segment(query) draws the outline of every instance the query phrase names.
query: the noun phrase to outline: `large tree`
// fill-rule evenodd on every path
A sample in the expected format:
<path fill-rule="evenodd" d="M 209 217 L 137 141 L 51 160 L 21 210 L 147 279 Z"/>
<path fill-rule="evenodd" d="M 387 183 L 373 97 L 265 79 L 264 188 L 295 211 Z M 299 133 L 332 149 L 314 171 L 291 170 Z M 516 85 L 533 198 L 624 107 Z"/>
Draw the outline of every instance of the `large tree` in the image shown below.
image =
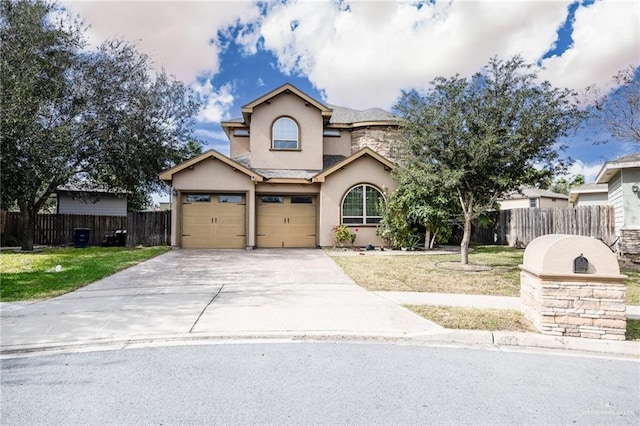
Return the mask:
<path fill-rule="evenodd" d="M 401 172 L 411 173 L 415 169 L 422 170 L 424 184 L 440 188 L 456 196 L 464 219 L 464 231 L 461 247 L 461 262 L 467 264 L 472 220 L 494 206 L 497 199 L 523 185 L 534 185 L 566 169 L 566 165 L 557 152 L 564 148 L 556 142 L 575 127 L 584 115 L 573 102 L 574 93 L 568 90 L 555 88 L 548 82 L 539 81 L 532 65 L 517 56 L 505 61 L 494 58 L 478 73 L 467 79 L 457 75 L 451 78 L 439 77 L 432 81 L 430 89 L 424 95 L 415 91 L 405 92 L 395 107 L 400 114 L 404 148 Z"/>
<path fill-rule="evenodd" d="M 588 95 L 596 98 L 592 111 L 592 117 L 607 130 L 612 138 L 619 141 L 640 143 L 640 68 L 630 67 L 618 72 L 613 78 L 616 89 L 605 95 L 592 88 L 588 90 Z"/>
<path fill-rule="evenodd" d="M 198 107 L 188 89 L 162 72 L 153 73 L 149 58 L 128 43 L 111 39 L 94 50 L 87 50 L 84 38 L 85 27 L 54 4 L 41 0 L 0 0 L 1 87 L 1 200 L 3 207 L 18 205 L 23 221 L 23 250 L 32 250 L 36 214 L 57 187 L 69 183 L 86 184 L 144 194 L 161 188 L 158 173 L 174 164 L 187 151 L 186 146 L 191 139 L 191 124 Z"/>

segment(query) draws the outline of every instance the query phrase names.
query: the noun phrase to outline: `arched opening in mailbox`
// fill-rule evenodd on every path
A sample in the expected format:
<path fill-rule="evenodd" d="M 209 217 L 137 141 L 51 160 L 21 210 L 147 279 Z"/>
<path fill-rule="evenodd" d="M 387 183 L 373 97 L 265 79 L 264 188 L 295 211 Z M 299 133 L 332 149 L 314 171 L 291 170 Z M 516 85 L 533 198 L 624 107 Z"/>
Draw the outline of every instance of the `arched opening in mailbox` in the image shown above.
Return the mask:
<path fill-rule="evenodd" d="M 574 259 L 574 273 L 588 273 L 589 266 L 589 262 L 587 258 L 585 258 L 581 253 L 581 255 Z"/>

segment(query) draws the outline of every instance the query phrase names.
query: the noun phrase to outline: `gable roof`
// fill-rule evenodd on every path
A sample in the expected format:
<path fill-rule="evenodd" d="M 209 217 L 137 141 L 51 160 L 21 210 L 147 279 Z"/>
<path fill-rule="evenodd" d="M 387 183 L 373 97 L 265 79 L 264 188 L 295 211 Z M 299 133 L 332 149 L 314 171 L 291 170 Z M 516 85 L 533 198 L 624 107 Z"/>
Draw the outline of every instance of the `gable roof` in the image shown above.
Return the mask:
<path fill-rule="evenodd" d="M 365 147 L 352 155 L 324 170 L 319 173 L 312 178 L 312 182 L 325 182 L 326 177 L 348 165 L 362 157 L 367 156 L 371 157 L 390 169 L 395 168 L 395 165 L 389 160 L 374 151 L 370 147 Z"/>
<path fill-rule="evenodd" d="M 514 191 L 507 194 L 501 200 L 519 199 L 530 198 L 539 198 L 543 197 L 548 198 L 566 199 L 570 198 L 565 194 L 557 193 L 552 191 L 528 186 L 524 186 L 518 191 Z"/>
<path fill-rule="evenodd" d="M 252 114 L 255 107 L 283 93 L 291 93 L 297 96 L 306 103 L 312 105 L 318 109 L 323 117 L 330 117 L 332 114 L 332 109 L 308 95 L 289 83 L 286 83 L 281 86 L 256 99 L 241 107 L 241 111 L 243 115 L 245 123 L 249 123 L 251 114 Z"/>
<path fill-rule="evenodd" d="M 333 113 L 328 123 L 332 125 L 343 124 L 351 124 L 367 123 L 392 124 L 397 125 L 398 118 L 391 113 L 380 108 L 372 108 L 364 110 L 357 110 L 335 105 L 330 105 L 333 111 Z"/>
<path fill-rule="evenodd" d="M 640 168 L 640 152 L 638 152 L 633 154 L 610 161 L 606 162 L 598 174 L 596 178 L 596 183 L 600 184 L 609 182 L 621 169 L 628 168 Z"/>
<path fill-rule="evenodd" d="M 202 154 L 201 154 L 175 166 L 174 167 L 163 172 L 159 175 L 160 179 L 166 182 L 170 182 L 173 178 L 173 175 L 183 170 L 191 167 L 200 162 L 211 158 L 216 159 L 245 174 L 258 182 L 263 181 L 263 176 L 256 172 L 229 158 L 215 150 L 211 149 Z"/>

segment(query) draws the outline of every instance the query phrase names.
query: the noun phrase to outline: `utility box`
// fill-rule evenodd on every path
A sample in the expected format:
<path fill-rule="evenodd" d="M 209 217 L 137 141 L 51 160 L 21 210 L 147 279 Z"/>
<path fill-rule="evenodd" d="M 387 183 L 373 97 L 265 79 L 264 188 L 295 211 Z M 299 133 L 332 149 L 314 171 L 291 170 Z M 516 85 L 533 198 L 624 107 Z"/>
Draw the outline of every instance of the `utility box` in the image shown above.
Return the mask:
<path fill-rule="evenodd" d="M 86 248 L 89 246 L 90 236 L 90 229 L 86 228 L 74 228 L 74 248 Z"/>
<path fill-rule="evenodd" d="M 542 334 L 616 340 L 624 340 L 626 331 L 626 288 L 623 281 L 628 277 L 621 275 L 616 255 L 602 242 L 592 237 L 558 234 L 552 234 L 536 238 L 526 248 L 521 268 L 521 300 L 524 314 Z"/>

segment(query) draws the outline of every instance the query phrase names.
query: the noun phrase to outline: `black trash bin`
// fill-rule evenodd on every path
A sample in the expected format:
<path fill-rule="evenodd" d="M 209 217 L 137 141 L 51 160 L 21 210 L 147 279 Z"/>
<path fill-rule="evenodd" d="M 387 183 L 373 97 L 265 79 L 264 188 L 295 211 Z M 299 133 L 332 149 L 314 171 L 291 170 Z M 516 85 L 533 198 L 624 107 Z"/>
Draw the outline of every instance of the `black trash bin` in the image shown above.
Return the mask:
<path fill-rule="evenodd" d="M 90 234 L 90 229 L 86 228 L 74 228 L 74 248 L 86 248 L 89 246 Z"/>
<path fill-rule="evenodd" d="M 120 247 L 126 247 L 127 230 L 115 230 L 114 232 L 116 240 L 116 245 Z"/>

